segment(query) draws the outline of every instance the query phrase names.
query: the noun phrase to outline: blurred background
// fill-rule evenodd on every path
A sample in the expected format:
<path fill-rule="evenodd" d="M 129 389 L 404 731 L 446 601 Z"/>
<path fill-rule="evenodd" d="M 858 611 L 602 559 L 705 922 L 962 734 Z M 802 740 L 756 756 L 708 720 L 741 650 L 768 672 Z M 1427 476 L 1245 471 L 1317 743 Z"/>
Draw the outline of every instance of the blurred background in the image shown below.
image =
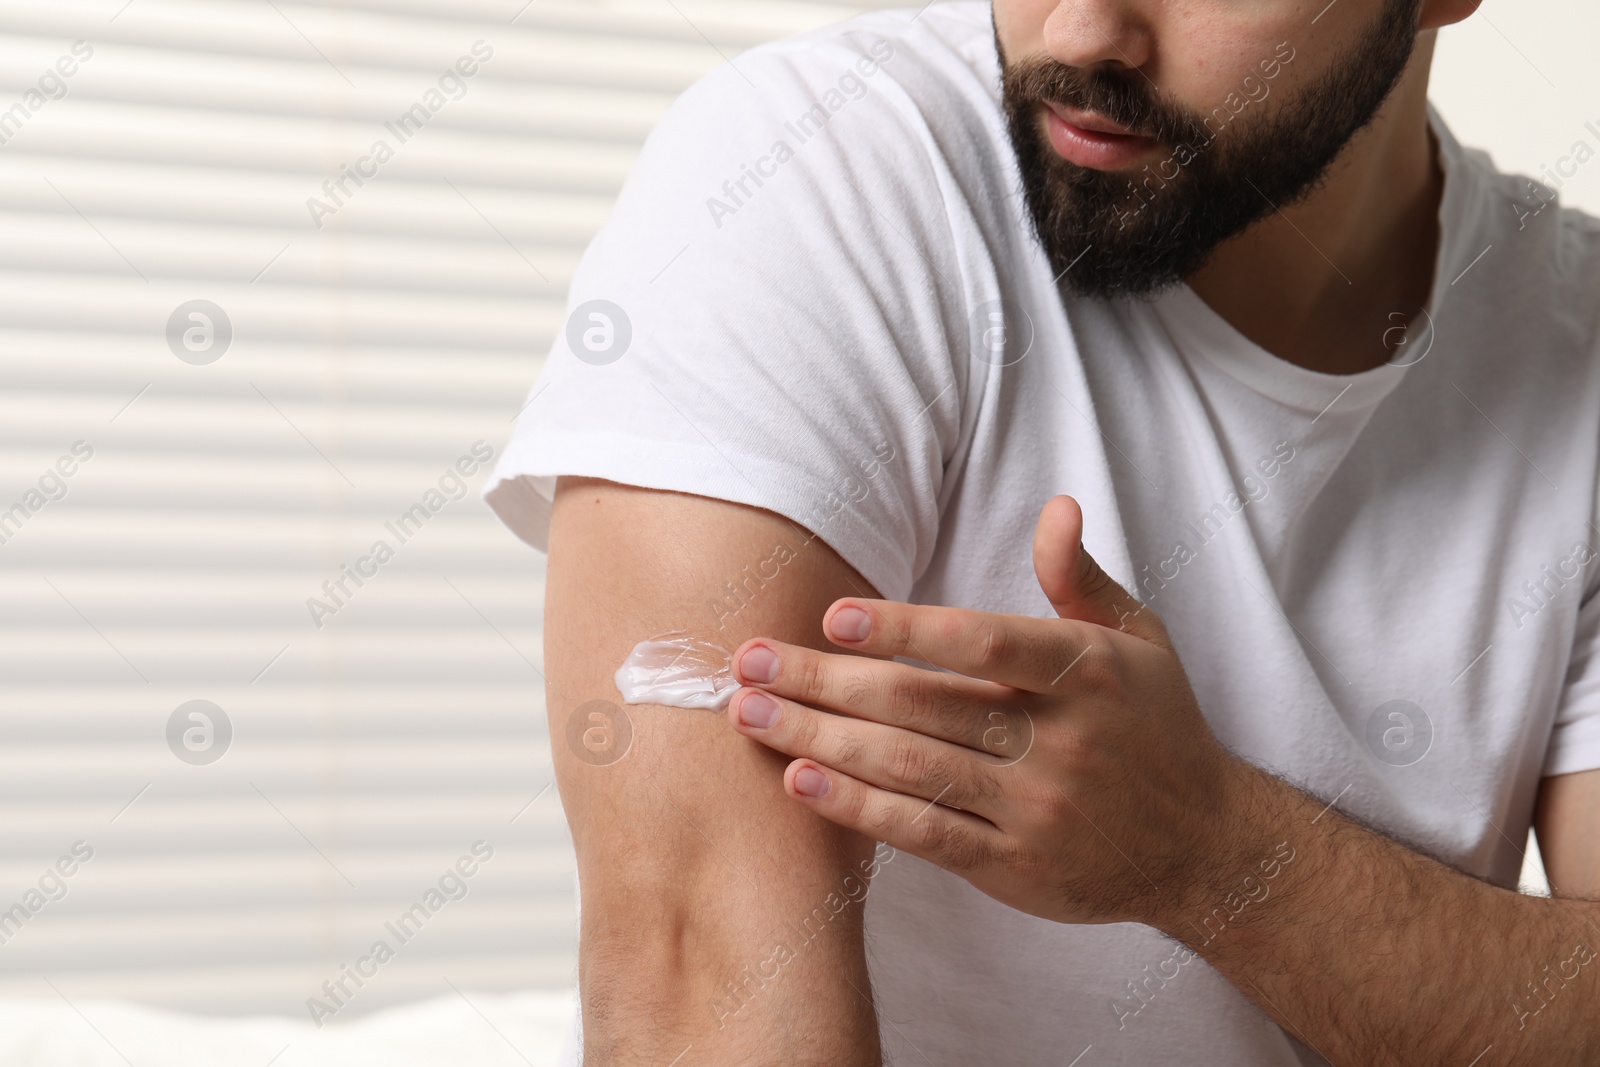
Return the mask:
<path fill-rule="evenodd" d="M 551 773 L 540 686 L 543 559 L 500 526 L 477 495 L 562 319 L 566 284 L 655 120 L 689 82 L 753 44 L 887 4 L 710 0 L 6 0 L 0 7 L 0 831 L 0 912 L 22 900 L 60 856 L 93 852 L 26 923 L 0 924 L 0 997 L 117 998 L 200 1013 L 295 1015 L 465 855 L 493 854 L 350 1002 L 347 1017 L 460 990 L 568 992 L 576 980 L 573 861 Z M 1475 18 L 1442 34 L 1433 98 L 1463 143 L 1485 147 L 1502 167 L 1538 175 L 1581 139 L 1600 150 L 1600 12 L 1588 0 L 1489 1 Z M 1600 213 L 1600 162 L 1567 181 L 1561 199 Z"/>

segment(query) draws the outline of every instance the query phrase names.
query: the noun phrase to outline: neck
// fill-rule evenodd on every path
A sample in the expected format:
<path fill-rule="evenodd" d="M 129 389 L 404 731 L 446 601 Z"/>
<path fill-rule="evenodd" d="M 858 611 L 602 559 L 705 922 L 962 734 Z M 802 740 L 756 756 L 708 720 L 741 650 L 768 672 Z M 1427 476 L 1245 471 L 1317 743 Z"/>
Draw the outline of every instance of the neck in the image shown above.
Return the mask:
<path fill-rule="evenodd" d="M 1394 328 L 1419 318 L 1431 292 L 1439 237 L 1438 212 L 1444 179 L 1427 119 L 1427 83 L 1435 33 L 1421 33 L 1407 71 L 1371 123 L 1356 134 L 1312 196 L 1275 212 L 1222 246 L 1187 282 L 1210 307 L 1252 341 L 1288 362 L 1322 373 L 1350 374 L 1377 367 L 1392 357 L 1406 334 Z"/>

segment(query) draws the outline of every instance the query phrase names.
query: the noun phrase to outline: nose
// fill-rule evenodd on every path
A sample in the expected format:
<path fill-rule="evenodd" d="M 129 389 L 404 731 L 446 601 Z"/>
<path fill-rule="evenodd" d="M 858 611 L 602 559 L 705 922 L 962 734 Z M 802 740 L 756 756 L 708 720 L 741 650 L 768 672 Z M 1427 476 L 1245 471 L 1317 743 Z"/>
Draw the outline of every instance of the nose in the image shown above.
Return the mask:
<path fill-rule="evenodd" d="M 1080 68 L 1108 67 L 1143 68 L 1154 56 L 1154 37 L 1151 24 L 1139 5 L 1125 0 L 1061 0 L 1050 13 L 1045 24 L 1045 49 L 1051 57 L 1061 63 Z"/>

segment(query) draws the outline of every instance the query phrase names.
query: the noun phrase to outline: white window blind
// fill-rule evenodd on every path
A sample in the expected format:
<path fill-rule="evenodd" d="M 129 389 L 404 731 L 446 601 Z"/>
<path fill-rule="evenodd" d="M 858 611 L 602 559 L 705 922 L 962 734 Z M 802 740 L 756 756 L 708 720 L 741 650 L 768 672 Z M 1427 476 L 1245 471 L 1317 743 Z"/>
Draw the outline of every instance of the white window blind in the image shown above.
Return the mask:
<path fill-rule="evenodd" d="M 0 658 L 0 995 L 125 998 L 207 1012 L 305 1012 L 312 996 L 353 1015 L 450 989 L 567 988 L 575 982 L 572 857 L 550 771 L 540 685 L 542 559 L 503 530 L 478 500 L 485 449 L 499 450 L 560 320 L 568 279 L 656 118 L 691 80 L 754 43 L 842 18 L 854 9 L 825 3 L 512 0 L 355 0 L 337 5 L 265 0 L 7 0 L 0 16 Z"/>

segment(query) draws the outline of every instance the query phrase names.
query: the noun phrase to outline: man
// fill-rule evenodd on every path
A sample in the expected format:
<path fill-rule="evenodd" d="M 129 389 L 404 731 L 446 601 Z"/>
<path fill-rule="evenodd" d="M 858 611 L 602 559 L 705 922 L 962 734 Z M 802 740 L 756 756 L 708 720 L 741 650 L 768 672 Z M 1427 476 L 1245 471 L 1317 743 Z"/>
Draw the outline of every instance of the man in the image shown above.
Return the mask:
<path fill-rule="evenodd" d="M 1034 1064 L 1577 1064 L 1600 1058 L 1600 603 L 1595 597 L 1600 227 L 1456 142 L 1425 98 L 1436 29 L 1470 16 L 1477 0 L 1059 0 L 999 0 L 879 14 L 749 52 L 689 90 L 662 121 L 573 281 L 569 318 L 488 496 L 509 525 L 550 554 L 545 643 L 553 750 L 581 875 L 582 1041 L 590 1064 Z M 673 631 L 730 651 L 739 688 L 725 712 L 622 702 L 612 675 L 638 642 Z M 1515 893 L 1525 836 L 1535 822 L 1555 899 Z"/>

